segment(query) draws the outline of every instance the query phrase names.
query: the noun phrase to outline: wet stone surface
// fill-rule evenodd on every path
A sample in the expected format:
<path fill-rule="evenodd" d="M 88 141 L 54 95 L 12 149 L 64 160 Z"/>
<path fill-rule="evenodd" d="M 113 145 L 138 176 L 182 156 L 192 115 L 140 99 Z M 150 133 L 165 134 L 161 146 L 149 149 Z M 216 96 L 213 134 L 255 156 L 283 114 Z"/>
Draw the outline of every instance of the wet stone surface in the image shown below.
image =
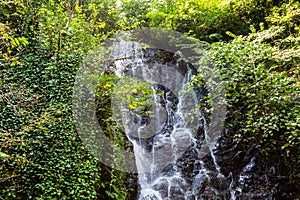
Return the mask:
<path fill-rule="evenodd" d="M 180 151 L 186 148 L 185 152 L 168 165 L 162 169 L 152 178 L 157 181 L 148 182 L 150 190 L 141 193 L 142 186 L 138 186 L 137 182 L 129 184 L 135 184 L 139 191 L 137 191 L 140 200 L 197 200 L 214 200 L 218 199 L 245 200 L 265 200 L 300 199 L 299 191 L 297 193 L 297 186 L 299 189 L 299 178 L 292 181 L 284 174 L 284 170 L 280 169 L 271 161 L 277 158 L 270 158 L 265 157 L 260 154 L 255 144 L 246 146 L 238 143 L 233 142 L 233 136 L 235 132 L 235 128 L 224 130 L 218 142 L 217 147 L 213 154 L 209 154 L 204 157 L 199 157 L 199 152 L 203 146 L 203 142 L 205 138 L 205 133 L 203 121 L 199 120 L 197 133 L 193 135 L 193 140 L 180 133 L 171 135 L 175 128 L 173 124 L 165 122 L 165 125 L 160 132 L 150 138 L 140 140 L 141 144 L 146 151 L 150 152 L 154 149 L 157 150 L 161 149 L 163 145 L 171 145 L 170 140 L 174 140 L 174 148 Z M 178 62 L 176 56 L 172 53 L 160 50 L 148 49 L 143 52 L 143 61 L 151 67 L 155 63 L 159 63 L 167 65 L 177 70 L 184 75 L 188 72 L 188 64 L 182 61 Z M 168 94 L 169 90 L 165 87 L 157 85 L 155 89 L 165 94 L 159 99 L 159 103 L 165 108 L 169 102 L 169 111 L 176 112 L 178 102 L 178 98 L 173 94 Z M 200 99 L 208 94 L 204 86 L 195 88 L 197 98 Z M 161 155 L 155 159 L 161 162 L 171 155 Z M 148 117 L 144 117 L 141 123 L 147 124 Z M 187 143 L 191 146 L 187 149 L 183 143 Z M 134 65 L 128 65 L 127 68 L 131 69 Z M 197 74 L 193 68 L 192 74 Z M 219 172 L 216 166 L 216 164 L 220 167 Z M 180 177 L 175 179 L 177 173 Z M 138 138 L 132 138 L 131 139 L 138 140 Z"/>

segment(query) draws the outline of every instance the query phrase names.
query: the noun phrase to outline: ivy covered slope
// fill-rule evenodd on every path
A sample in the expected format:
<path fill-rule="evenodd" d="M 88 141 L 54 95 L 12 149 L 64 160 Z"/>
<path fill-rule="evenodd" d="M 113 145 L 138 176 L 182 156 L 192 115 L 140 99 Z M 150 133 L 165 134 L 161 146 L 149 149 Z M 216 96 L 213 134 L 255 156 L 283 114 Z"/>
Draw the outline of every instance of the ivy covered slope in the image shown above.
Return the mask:
<path fill-rule="evenodd" d="M 1 69 L 0 80 L 0 114 L 1 118 L 0 127 L 0 138 L 1 142 L 0 149 L 0 199 L 106 199 L 110 197 L 114 199 L 125 199 L 129 194 L 122 181 L 125 180 L 122 174 L 102 166 L 94 157 L 87 152 L 76 132 L 73 121 L 71 100 L 74 78 L 84 55 L 108 35 L 117 25 L 113 6 L 113 2 L 99 3 L 82 3 L 78 1 L 69 1 L 58 3 L 54 1 L 20 1 L 0 1 L 0 8 Z M 116 186 L 111 182 L 117 182 Z"/>
<path fill-rule="evenodd" d="M 135 186 L 127 183 L 129 175 L 104 166 L 95 159 L 85 148 L 77 134 L 73 120 L 71 99 L 75 75 L 86 54 L 111 34 L 141 26 L 149 26 L 173 29 L 212 43 L 212 47 L 207 53 L 209 60 L 203 60 L 204 64 L 212 63 L 219 68 L 226 83 L 226 93 L 228 101 L 228 110 L 226 126 L 231 132 L 230 137 L 247 148 L 254 143 L 265 158 L 265 162 L 274 162 L 281 175 L 289 175 L 292 183 L 299 188 L 299 160 L 300 150 L 299 121 L 300 117 L 299 108 L 300 18 L 300 4 L 292 1 L 276 1 L 254 0 L 247 1 L 227 0 L 200 1 L 196 0 L 166 0 L 163 4 L 159 1 L 123 0 L 121 6 L 113 0 L 73 1 L 50 1 L 1 0 L 0 6 L 0 199 L 133 199 Z M 110 119 L 109 102 L 102 101 L 98 112 L 99 118 Z M 121 148 L 125 144 L 124 139 L 119 131 L 107 132 Z M 103 76 L 100 81 L 104 86 L 112 81 L 110 76 Z M 105 99 L 108 95 L 99 86 L 99 96 Z"/>

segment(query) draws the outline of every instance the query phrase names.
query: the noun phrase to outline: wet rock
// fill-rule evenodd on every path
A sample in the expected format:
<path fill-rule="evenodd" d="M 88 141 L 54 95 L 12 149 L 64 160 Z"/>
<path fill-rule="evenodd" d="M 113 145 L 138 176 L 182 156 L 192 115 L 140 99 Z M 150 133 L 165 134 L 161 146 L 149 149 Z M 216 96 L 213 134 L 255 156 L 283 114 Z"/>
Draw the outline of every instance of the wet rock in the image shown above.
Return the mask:
<path fill-rule="evenodd" d="M 188 134 L 179 133 L 172 135 L 172 133 L 175 129 L 173 122 L 179 120 L 174 117 L 179 100 L 176 94 L 167 87 L 158 84 L 153 86 L 157 91 L 163 93 L 162 97 L 157 98 L 157 102 L 163 107 L 169 109 L 168 120 L 164 121 L 165 124 L 159 132 L 159 136 L 139 140 L 144 150 L 150 152 L 154 149 L 159 151 L 165 144 L 169 148 L 180 152 L 180 156 L 175 161 L 164 166 L 159 175 L 165 178 L 153 183 L 151 191 L 143 191 L 143 196 L 140 197 L 141 200 L 160 200 L 166 198 L 178 200 L 182 199 L 187 200 L 201 199 L 205 200 L 212 199 L 251 200 L 270 200 L 293 199 L 300 199 L 299 190 L 299 177 L 290 178 L 285 174 L 285 170 L 278 166 L 280 162 L 276 156 L 271 154 L 269 158 L 261 155 L 255 143 L 250 145 L 241 143 L 237 143 L 233 141 L 233 136 L 239 129 L 238 125 L 235 125 L 230 128 L 223 131 L 213 154 L 206 154 L 203 158 L 199 149 L 205 152 L 205 130 L 203 120 L 198 120 L 195 133 L 191 134 L 195 141 L 189 139 Z M 174 69 L 184 76 L 190 71 L 193 75 L 197 73 L 194 67 L 187 63 L 176 54 L 160 50 L 146 49 L 143 53 L 143 62 L 147 63 L 151 69 L 156 69 L 155 63 L 163 64 L 167 67 Z M 202 101 L 203 97 L 207 96 L 208 92 L 204 86 L 194 87 L 194 91 L 198 101 Z M 172 160 L 174 155 L 172 151 L 155 156 L 158 162 L 163 163 Z M 169 179 L 175 175 L 177 172 L 184 181 L 180 180 L 173 182 Z M 149 118 L 145 117 L 139 121 L 145 125 L 149 124 Z M 203 111 L 202 113 L 209 123 L 209 114 Z M 134 64 L 126 66 L 131 69 Z M 191 147 L 186 147 L 187 143 Z M 159 178 L 155 175 L 154 179 Z M 234 112 L 233 109 L 228 112 Z M 133 139 L 138 141 L 138 138 Z"/>

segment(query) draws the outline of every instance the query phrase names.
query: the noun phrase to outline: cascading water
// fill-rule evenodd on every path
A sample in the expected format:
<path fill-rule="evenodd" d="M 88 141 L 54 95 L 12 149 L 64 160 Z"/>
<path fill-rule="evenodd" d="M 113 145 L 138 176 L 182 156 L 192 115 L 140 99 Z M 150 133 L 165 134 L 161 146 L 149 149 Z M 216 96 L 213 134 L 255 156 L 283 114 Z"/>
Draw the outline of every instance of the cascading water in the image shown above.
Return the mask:
<path fill-rule="evenodd" d="M 115 74 L 119 76 L 133 77 L 138 81 L 151 83 L 153 89 L 157 92 L 152 96 L 155 104 L 151 106 L 151 114 L 146 118 L 136 113 L 129 109 L 122 109 L 122 120 L 127 137 L 133 143 L 140 188 L 139 200 L 167 200 L 180 199 L 184 200 L 195 199 L 212 199 L 219 194 L 219 190 L 210 183 L 212 174 L 218 177 L 222 177 L 213 152 L 214 144 L 209 144 L 210 137 L 207 132 L 207 123 L 204 115 L 197 111 L 199 100 L 207 94 L 204 87 L 198 88 L 193 88 L 192 91 L 187 92 L 187 86 L 192 77 L 196 72 L 193 66 L 182 60 L 176 53 L 171 55 L 172 59 L 168 62 L 159 59 L 165 52 L 159 50 L 138 48 L 137 43 L 130 43 L 122 42 L 114 54 L 116 69 Z M 211 156 L 214 167 L 213 169 L 208 169 L 202 159 L 207 153 Z"/>
<path fill-rule="evenodd" d="M 210 58 L 204 58 L 203 66 L 199 66 L 199 59 L 203 54 L 194 52 L 192 44 L 174 32 L 146 29 L 140 29 L 131 37 L 133 32 L 125 33 L 117 38 L 113 38 L 107 45 L 96 50 L 86 57 L 84 67 L 79 71 L 74 84 L 73 98 L 74 120 L 79 135 L 88 150 L 104 164 L 117 170 L 132 174 L 138 173 L 139 185 L 138 200 L 197 200 L 228 199 L 232 200 L 249 199 L 260 199 L 265 200 L 282 199 L 293 195 L 285 193 L 286 187 L 277 181 L 282 179 L 276 176 L 281 173 L 277 167 L 270 164 L 261 163 L 263 159 L 256 145 L 246 146 L 233 140 L 233 136 L 237 130 L 235 126 L 225 129 L 223 125 L 227 113 L 234 112 L 234 109 L 226 111 L 225 87 L 220 79 L 220 74 L 214 64 L 209 62 Z M 106 81 L 113 77 L 113 92 L 97 98 L 97 91 L 99 76 L 101 81 Z M 109 130 L 111 121 L 116 129 L 117 136 L 126 136 L 118 134 L 126 133 L 127 139 L 124 145 L 124 149 L 119 148 L 119 143 L 111 140 L 111 135 L 116 132 Z M 109 122 L 99 119 L 104 116 L 101 112 L 98 117 L 95 108 L 103 99 L 105 110 L 105 117 L 109 117 Z M 199 86 L 196 79 L 195 85 L 188 83 L 198 71 L 202 75 L 204 86 Z M 132 97 L 145 102 L 147 106 L 141 108 L 133 104 L 129 104 L 127 99 Z M 129 188 L 136 188 L 135 176 L 131 176 L 125 186 Z M 139 83 L 147 83 L 148 90 L 134 90 Z M 206 96 L 210 101 L 211 110 L 207 113 L 206 107 L 199 106 L 207 103 Z M 150 85 L 154 94 L 144 98 L 143 93 L 148 94 Z M 104 88 L 112 82 L 106 82 L 100 85 Z M 193 64 L 185 61 L 182 57 L 187 57 Z M 144 46 L 137 46 L 142 43 L 151 44 Z M 102 127 L 111 132 L 102 131 Z M 124 40 L 129 35 L 130 41 Z M 198 42 L 195 48 L 199 49 Z M 102 74 L 107 75 L 101 79 Z M 140 41 L 141 43 L 129 42 Z"/>

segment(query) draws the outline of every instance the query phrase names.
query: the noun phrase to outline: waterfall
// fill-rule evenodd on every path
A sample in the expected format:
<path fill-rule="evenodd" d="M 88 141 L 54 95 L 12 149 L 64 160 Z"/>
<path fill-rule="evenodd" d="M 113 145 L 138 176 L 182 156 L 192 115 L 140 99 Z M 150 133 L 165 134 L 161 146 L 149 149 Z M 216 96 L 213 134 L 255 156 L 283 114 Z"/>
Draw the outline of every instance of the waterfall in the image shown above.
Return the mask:
<path fill-rule="evenodd" d="M 220 192 L 210 185 L 211 173 L 217 174 L 218 177 L 223 177 L 221 173 L 213 152 L 214 144 L 207 144 L 210 140 L 208 133 L 207 123 L 205 117 L 197 109 L 200 98 L 204 97 L 206 93 L 196 88 L 188 90 L 187 87 L 191 79 L 197 72 L 192 65 L 186 62 L 175 54 L 172 54 L 172 61 L 168 62 L 161 60 L 156 60 L 154 56 L 163 55 L 164 52 L 153 49 L 144 49 L 139 47 L 137 43 L 121 41 L 113 55 L 115 61 L 116 69 L 115 74 L 121 77 L 130 77 L 139 82 L 147 82 L 152 85 L 152 89 L 156 91 L 153 96 L 154 103 L 151 107 L 151 114 L 146 118 L 121 105 L 122 109 L 122 123 L 127 137 L 133 145 L 134 152 L 138 173 L 139 185 L 140 189 L 139 194 L 139 200 L 166 200 L 181 199 L 185 200 L 194 199 L 202 199 L 202 196 L 215 196 Z M 212 158 L 215 167 L 214 171 L 208 169 L 202 159 L 207 154 L 207 150 Z M 124 81 L 117 86 L 121 89 Z"/>
<path fill-rule="evenodd" d="M 226 111 L 225 83 L 222 82 L 220 74 L 214 64 L 209 62 L 210 58 L 204 57 L 204 62 L 199 62 L 199 58 L 206 55 L 201 50 L 201 45 L 191 42 L 181 35 L 168 30 L 150 29 L 141 29 L 133 33 L 127 32 L 111 40 L 88 55 L 84 61 L 84 65 L 77 74 L 72 97 L 74 121 L 79 135 L 86 147 L 101 163 L 117 170 L 132 174 L 137 172 L 139 185 L 137 199 L 142 200 L 177 200 L 228 199 L 232 200 L 241 199 L 272 199 L 281 189 L 278 184 L 273 184 L 266 174 L 261 174 L 261 156 L 258 150 L 258 146 L 254 144 L 247 149 L 240 143 L 235 142 L 232 137 L 235 128 L 224 129 Z M 125 138 L 124 149 L 105 132 L 107 122 L 99 120 L 102 116 L 97 116 L 95 109 L 104 98 L 109 117 L 115 130 L 111 133 Z M 109 86 L 108 92 L 97 100 L 97 89 L 100 76 L 100 81 L 109 81 L 100 86 Z M 276 175 L 275 167 L 271 165 L 269 178 Z M 194 76 L 200 73 L 202 80 L 196 80 Z M 193 79 L 195 84 L 190 84 Z M 200 49 L 199 54 L 195 51 Z"/>

